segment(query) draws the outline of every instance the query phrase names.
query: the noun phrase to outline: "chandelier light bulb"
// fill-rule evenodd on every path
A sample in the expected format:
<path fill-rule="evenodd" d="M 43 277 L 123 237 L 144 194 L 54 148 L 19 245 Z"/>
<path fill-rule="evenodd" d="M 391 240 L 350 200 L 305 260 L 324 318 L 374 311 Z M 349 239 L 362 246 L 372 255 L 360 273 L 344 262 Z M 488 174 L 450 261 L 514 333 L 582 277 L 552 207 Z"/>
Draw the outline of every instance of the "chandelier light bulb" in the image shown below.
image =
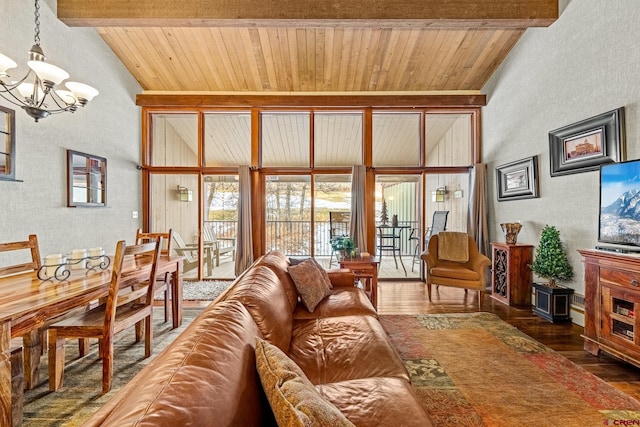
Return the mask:
<path fill-rule="evenodd" d="M 7 70 L 12 68 L 16 68 L 17 66 L 16 62 L 14 61 L 10 58 L 0 53 L 0 77 L 9 75 L 6 72 Z"/>
<path fill-rule="evenodd" d="M 54 65 L 47 63 L 43 61 L 28 61 L 27 64 L 36 74 L 43 82 L 50 82 L 54 84 L 52 85 L 57 85 L 69 77 L 68 73 L 62 69 Z"/>
<path fill-rule="evenodd" d="M 22 83 L 17 86 L 17 91 L 21 94 L 24 99 L 32 99 L 34 92 L 34 83 Z M 42 99 L 44 95 L 44 91 L 40 88 L 38 88 L 38 91 L 35 97 L 35 100 Z"/>
<path fill-rule="evenodd" d="M 99 94 L 99 91 L 92 87 L 83 83 L 75 82 L 68 82 L 64 84 L 82 104 L 84 99 L 84 103 L 91 101 L 93 98 Z"/>

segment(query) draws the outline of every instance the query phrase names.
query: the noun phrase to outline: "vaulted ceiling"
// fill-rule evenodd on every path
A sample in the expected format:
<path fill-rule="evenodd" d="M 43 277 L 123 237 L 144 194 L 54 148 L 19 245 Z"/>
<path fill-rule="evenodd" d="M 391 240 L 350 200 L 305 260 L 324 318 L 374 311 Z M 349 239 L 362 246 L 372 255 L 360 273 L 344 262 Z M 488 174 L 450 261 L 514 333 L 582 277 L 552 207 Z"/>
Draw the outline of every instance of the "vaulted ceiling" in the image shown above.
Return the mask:
<path fill-rule="evenodd" d="M 263 0 L 57 0 L 58 17 L 69 26 L 95 26 L 101 36 L 146 91 L 176 92 L 311 93 L 375 93 L 420 92 L 456 94 L 478 93 L 526 29 L 535 26 L 548 26 L 558 18 L 558 0 L 303 0 L 289 1 Z"/>

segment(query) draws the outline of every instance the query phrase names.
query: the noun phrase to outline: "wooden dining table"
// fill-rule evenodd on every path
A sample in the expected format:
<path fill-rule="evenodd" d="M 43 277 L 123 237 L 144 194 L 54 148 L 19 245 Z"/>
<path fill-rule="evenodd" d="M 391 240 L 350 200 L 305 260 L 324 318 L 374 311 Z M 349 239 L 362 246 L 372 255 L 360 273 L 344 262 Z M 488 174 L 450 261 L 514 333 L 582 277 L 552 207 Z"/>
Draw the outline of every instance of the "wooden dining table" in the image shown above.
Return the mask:
<path fill-rule="evenodd" d="M 36 272 L 32 271 L 0 278 L 0 426 L 11 426 L 11 377 L 10 342 L 13 337 L 27 336 L 29 341 L 38 342 L 39 329 L 48 321 L 82 307 L 107 295 L 111 277 L 112 265 L 103 271 L 71 270 L 71 275 L 64 281 L 51 280 L 47 281 L 40 280 Z M 163 255 L 158 258 L 157 275 L 171 273 L 173 328 L 182 324 L 182 274 L 184 257 Z M 25 361 L 34 361 L 34 363 L 25 363 L 25 378 L 28 384 L 36 385 L 41 346 L 27 346 L 25 348 Z M 132 265 L 128 268 L 125 263 L 121 287 L 129 286 L 149 274 L 148 270 L 137 270 Z"/>

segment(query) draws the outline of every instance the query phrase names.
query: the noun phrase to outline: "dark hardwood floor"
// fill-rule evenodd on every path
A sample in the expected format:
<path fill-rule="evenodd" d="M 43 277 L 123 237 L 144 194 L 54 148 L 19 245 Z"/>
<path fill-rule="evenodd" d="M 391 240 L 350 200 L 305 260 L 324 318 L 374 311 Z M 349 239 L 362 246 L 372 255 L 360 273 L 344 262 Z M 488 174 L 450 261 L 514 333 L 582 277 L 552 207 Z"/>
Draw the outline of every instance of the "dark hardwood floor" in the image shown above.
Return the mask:
<path fill-rule="evenodd" d="M 622 391 L 640 400 L 640 369 L 612 357 L 603 352 L 597 357 L 584 351 L 582 338 L 583 328 L 573 323 L 563 323 L 553 324 L 533 314 L 531 309 L 511 307 L 493 299 L 486 293 L 483 300 L 482 310 L 496 314 L 502 319 L 542 343 L 563 355 L 578 365 Z M 476 291 L 465 292 L 461 289 L 442 286 L 433 290 L 432 301 L 429 301 L 425 284 L 417 281 L 402 282 L 398 281 L 380 281 L 379 285 L 378 302 L 378 311 L 381 315 L 390 314 L 418 314 L 474 312 L 478 311 Z M 209 302 L 185 301 L 185 307 L 203 306 Z"/>

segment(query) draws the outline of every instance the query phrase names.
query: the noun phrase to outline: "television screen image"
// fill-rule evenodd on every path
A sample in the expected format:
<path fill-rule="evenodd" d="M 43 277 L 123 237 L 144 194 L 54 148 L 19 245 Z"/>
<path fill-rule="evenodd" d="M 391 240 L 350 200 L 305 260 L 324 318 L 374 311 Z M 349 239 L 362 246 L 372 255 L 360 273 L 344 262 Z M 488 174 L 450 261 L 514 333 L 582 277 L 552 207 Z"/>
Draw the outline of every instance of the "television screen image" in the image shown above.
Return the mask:
<path fill-rule="evenodd" d="M 599 242 L 640 246 L 640 160 L 607 164 L 601 166 L 600 183 L 600 202 L 599 235 Z"/>

